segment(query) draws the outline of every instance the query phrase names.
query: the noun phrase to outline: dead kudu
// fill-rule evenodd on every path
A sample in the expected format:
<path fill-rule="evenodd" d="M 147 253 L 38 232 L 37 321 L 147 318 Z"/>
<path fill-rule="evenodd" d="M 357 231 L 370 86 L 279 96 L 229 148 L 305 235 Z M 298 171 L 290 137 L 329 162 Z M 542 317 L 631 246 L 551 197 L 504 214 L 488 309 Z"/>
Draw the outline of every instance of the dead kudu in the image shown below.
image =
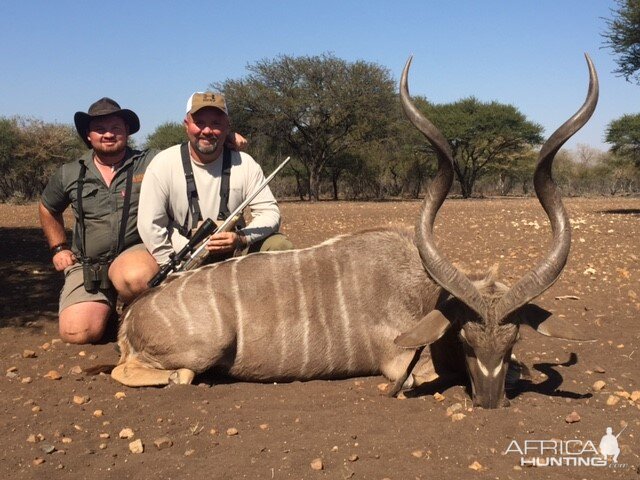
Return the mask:
<path fill-rule="evenodd" d="M 553 134 L 541 149 L 534 180 L 536 193 L 551 222 L 553 240 L 548 254 L 510 289 L 492 279 L 473 280 L 453 266 L 437 249 L 433 236 L 434 219 L 453 182 L 453 162 L 449 144 L 439 131 L 418 111 L 410 99 L 407 82 L 410 59 L 402 73 L 400 97 L 406 115 L 431 144 L 438 156 L 438 172 L 429 187 L 414 234 L 397 229 L 379 229 L 336 237 L 317 246 L 293 251 L 255 254 L 173 275 L 162 285 L 136 299 L 123 317 L 118 339 L 122 357 L 111 375 L 119 382 L 131 386 L 191 383 L 195 374 L 213 368 L 236 379 L 260 382 L 343 378 L 381 373 L 395 383 L 394 392 L 404 385 L 433 380 L 446 373 L 468 370 L 475 404 L 489 409 L 503 405 L 505 380 L 509 359 L 521 324 L 527 324 L 546 335 L 579 340 L 580 332 L 568 325 L 562 325 L 547 312 L 529 303 L 554 283 L 564 267 L 570 248 L 569 219 L 550 174 L 554 156 L 567 139 L 582 127 L 593 113 L 598 97 L 597 76 L 591 61 L 587 56 L 590 78 L 588 97 L 579 111 Z"/>

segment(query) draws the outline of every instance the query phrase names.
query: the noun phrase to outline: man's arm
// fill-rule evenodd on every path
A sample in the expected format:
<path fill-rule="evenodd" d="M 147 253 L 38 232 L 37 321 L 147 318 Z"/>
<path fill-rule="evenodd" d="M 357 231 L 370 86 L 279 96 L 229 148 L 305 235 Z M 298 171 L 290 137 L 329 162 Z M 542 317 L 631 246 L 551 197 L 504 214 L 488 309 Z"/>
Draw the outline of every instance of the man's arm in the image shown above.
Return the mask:
<path fill-rule="evenodd" d="M 53 264 L 57 271 L 61 271 L 76 262 L 76 257 L 70 249 L 67 244 L 63 215 L 62 213 L 51 213 L 41 202 L 39 205 L 39 213 L 41 225 L 48 243 L 50 249 L 55 252 L 52 259 Z"/>
<path fill-rule="evenodd" d="M 142 181 L 139 200 L 137 225 L 139 234 L 146 248 L 154 257 L 159 265 L 165 265 L 170 259 L 170 254 L 174 252 L 168 229 L 170 221 L 168 210 L 170 200 L 168 195 L 170 178 L 171 172 L 162 171 L 162 168 L 154 169 L 151 163 Z M 180 235 L 175 230 L 171 235 Z M 188 241 L 185 237 L 184 244 Z"/>

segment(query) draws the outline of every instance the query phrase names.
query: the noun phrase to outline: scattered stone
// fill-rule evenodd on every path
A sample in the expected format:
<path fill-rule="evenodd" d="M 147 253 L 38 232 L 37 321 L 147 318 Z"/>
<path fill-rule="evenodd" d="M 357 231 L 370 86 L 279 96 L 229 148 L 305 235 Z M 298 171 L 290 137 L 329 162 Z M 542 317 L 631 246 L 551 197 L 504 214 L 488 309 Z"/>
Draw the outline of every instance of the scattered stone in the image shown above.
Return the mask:
<path fill-rule="evenodd" d="M 445 396 L 438 392 L 436 392 L 433 396 L 433 397 L 437 402 L 441 402 L 444 401 L 445 397 Z"/>
<path fill-rule="evenodd" d="M 36 352 L 32 350 L 25 349 L 24 351 L 23 349 L 22 357 L 25 358 L 36 358 L 37 356 Z"/>
<path fill-rule="evenodd" d="M 522 471 L 522 467 L 518 465 L 515 465 L 513 468 L 513 470 L 520 471 Z"/>
<path fill-rule="evenodd" d="M 107 448 L 107 444 L 106 443 L 102 443 L 98 446 L 100 447 L 98 448 L 103 450 Z"/>
<path fill-rule="evenodd" d="M 73 442 L 72 438 L 68 437 L 63 437 L 61 441 L 65 444 L 69 444 Z"/>
<path fill-rule="evenodd" d="M 606 405 L 611 406 L 615 406 L 620 401 L 620 397 L 613 395 L 609 395 L 609 396 L 606 401 Z"/>
<path fill-rule="evenodd" d="M 43 443 L 41 447 L 40 447 L 43 452 L 47 454 L 51 454 L 52 453 L 56 450 L 55 447 L 51 444 L 47 443 Z"/>
<path fill-rule="evenodd" d="M 7 368 L 6 373 L 14 373 L 18 371 L 18 368 L 14 366 Z"/>
<path fill-rule="evenodd" d="M 233 427 L 229 428 L 228 428 L 226 432 L 227 436 L 234 436 L 239 434 L 237 433 L 239 433 L 237 429 Z"/>
<path fill-rule="evenodd" d="M 103 439 L 107 439 L 110 438 L 110 434 L 105 432 L 99 434 L 99 438 Z"/>
<path fill-rule="evenodd" d="M 81 351 L 77 354 L 82 357 L 86 356 L 86 352 L 85 351 Z"/>
<path fill-rule="evenodd" d="M 32 378 L 30 377 L 25 377 L 21 379 L 21 383 L 26 384 L 28 384 L 32 382 Z"/>
<path fill-rule="evenodd" d="M 484 469 L 484 468 L 478 461 L 474 461 L 473 463 L 468 466 L 468 468 L 476 471 L 480 471 Z"/>
<path fill-rule="evenodd" d="M 129 449 L 132 453 L 136 454 L 140 454 L 144 452 L 144 446 L 141 440 L 139 439 L 129 443 Z"/>
<path fill-rule="evenodd" d="M 639 399 L 640 401 L 640 390 L 635 390 L 637 391 L 633 391 L 630 396 L 630 400 L 634 402 L 638 402 Z"/>
<path fill-rule="evenodd" d="M 121 399 L 126 398 L 126 396 L 125 392 L 120 392 L 122 391 L 114 393 L 114 397 L 117 399 Z"/>
<path fill-rule="evenodd" d="M 74 395 L 73 399 L 73 403 L 77 405 L 81 405 L 85 404 L 89 401 L 89 397 L 88 396 Z"/>
<path fill-rule="evenodd" d="M 157 439 L 153 442 L 157 449 L 160 450 L 171 447 L 174 443 L 168 437 L 164 436 Z"/>
<path fill-rule="evenodd" d="M 354 462 L 358 460 L 359 458 L 360 457 L 356 454 L 352 454 L 348 457 L 348 461 L 350 462 Z"/>
<path fill-rule="evenodd" d="M 46 438 L 41 434 L 39 433 L 37 434 L 30 434 L 27 438 L 27 442 L 32 443 L 37 443 L 42 441 Z"/>
<path fill-rule="evenodd" d="M 50 343 L 46 342 L 40 346 L 41 349 L 46 351 L 50 349 L 51 345 Z"/>
<path fill-rule="evenodd" d="M 338 446 L 334 446 L 331 448 L 331 452 L 338 452 L 339 449 Z"/>
<path fill-rule="evenodd" d="M 596 366 L 593 371 L 601 374 L 605 373 L 605 369 L 599 366 Z"/>
<path fill-rule="evenodd" d="M 595 382 L 594 383 L 592 386 L 593 391 L 599 391 L 603 389 L 606 385 L 606 384 L 603 380 L 599 380 Z"/>
<path fill-rule="evenodd" d="M 83 368 L 78 365 L 76 365 L 69 370 L 69 373 L 73 375 L 79 375 L 83 373 Z"/>
<path fill-rule="evenodd" d="M 195 450 L 193 449 L 189 449 L 184 452 L 184 456 L 193 456 L 191 455 L 195 454 Z"/>
<path fill-rule="evenodd" d="M 424 457 L 424 451 L 422 450 L 416 450 L 412 452 L 411 451 L 411 455 L 416 458 L 420 458 Z"/>
<path fill-rule="evenodd" d="M 616 391 L 615 394 L 616 395 L 622 398 L 629 399 L 631 395 L 629 392 L 625 391 Z"/>
<path fill-rule="evenodd" d="M 42 409 L 41 407 L 36 405 L 37 406 L 32 407 L 31 411 L 34 413 L 38 413 L 42 411 Z"/>
<path fill-rule="evenodd" d="M 103 410 L 98 409 L 93 412 L 93 416 L 96 417 L 102 417 L 104 413 L 103 414 Z"/>
<path fill-rule="evenodd" d="M 18 373 L 14 371 L 11 371 L 6 373 L 6 377 L 11 378 L 16 378 L 18 377 Z"/>
<path fill-rule="evenodd" d="M 450 416 L 456 412 L 460 410 L 462 410 L 463 407 L 461 403 L 455 403 L 453 404 L 447 408 L 446 413 L 447 416 Z"/>
<path fill-rule="evenodd" d="M 39 458 L 35 458 L 32 462 L 34 466 L 37 466 L 42 464 L 46 462 L 45 461 L 43 458 L 37 457 Z"/>
<path fill-rule="evenodd" d="M 565 417 L 565 422 L 568 423 L 576 423 L 580 421 L 581 419 L 580 415 L 577 412 L 573 411 L 570 414 Z"/>
<path fill-rule="evenodd" d="M 321 458 L 317 458 L 313 460 L 312 460 L 310 464 L 311 469 L 318 471 L 320 471 L 324 469 L 324 467 L 323 462 Z"/>
<path fill-rule="evenodd" d="M 381 383 L 377 385 L 377 389 L 382 392 L 383 392 L 387 391 L 389 384 L 387 383 Z"/>
<path fill-rule="evenodd" d="M 451 415 L 451 418 L 453 422 L 459 421 L 463 420 L 466 416 L 464 413 L 458 412 L 460 413 L 455 413 Z"/>
<path fill-rule="evenodd" d="M 259 427 L 262 430 L 267 430 L 269 427 L 269 425 L 265 423 L 264 424 L 260 424 Z"/>
<path fill-rule="evenodd" d="M 128 439 L 133 437 L 134 435 L 134 433 L 132 429 L 127 427 L 127 428 L 122 429 L 119 433 L 119 438 L 124 439 Z"/>
<path fill-rule="evenodd" d="M 57 372 L 58 371 L 52 370 L 50 371 L 44 375 L 44 377 L 53 380 L 59 380 L 63 377 Z"/>

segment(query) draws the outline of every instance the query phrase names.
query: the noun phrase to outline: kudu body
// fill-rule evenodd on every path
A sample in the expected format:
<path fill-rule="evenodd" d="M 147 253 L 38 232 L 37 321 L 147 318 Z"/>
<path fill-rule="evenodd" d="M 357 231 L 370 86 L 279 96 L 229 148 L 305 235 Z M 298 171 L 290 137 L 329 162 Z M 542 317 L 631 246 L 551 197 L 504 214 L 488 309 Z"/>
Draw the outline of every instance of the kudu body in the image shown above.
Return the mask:
<path fill-rule="evenodd" d="M 240 380 L 278 381 L 349 377 L 382 373 L 395 383 L 394 392 L 405 382 L 412 368 L 415 380 L 431 381 L 444 372 L 469 371 L 475 404 L 492 409 L 503 404 L 506 369 L 521 323 L 530 324 L 542 334 L 579 339 L 579 332 L 548 317 L 549 313 L 528 303 L 555 282 L 566 262 L 570 242 L 569 221 L 550 174 L 554 155 L 564 142 L 587 121 L 596 105 L 598 90 L 595 69 L 587 56 L 591 81 L 587 99 L 581 109 L 551 136 L 542 149 L 534 180 L 537 195 L 550 219 L 553 232 L 552 251 L 511 289 L 490 279 L 474 282 L 439 253 L 433 238 L 433 222 L 453 182 L 453 161 L 447 141 L 415 107 L 408 94 L 407 78 L 410 60 L 403 71 L 400 96 L 406 115 L 431 143 L 438 156 L 438 172 L 427 191 L 415 235 L 403 230 L 381 229 L 337 237 L 314 247 L 295 251 L 253 254 L 171 276 L 164 284 L 143 294 L 124 314 L 119 333 L 120 363 L 112 372 L 113 378 L 129 386 L 190 383 L 195 374 L 214 368 Z"/>

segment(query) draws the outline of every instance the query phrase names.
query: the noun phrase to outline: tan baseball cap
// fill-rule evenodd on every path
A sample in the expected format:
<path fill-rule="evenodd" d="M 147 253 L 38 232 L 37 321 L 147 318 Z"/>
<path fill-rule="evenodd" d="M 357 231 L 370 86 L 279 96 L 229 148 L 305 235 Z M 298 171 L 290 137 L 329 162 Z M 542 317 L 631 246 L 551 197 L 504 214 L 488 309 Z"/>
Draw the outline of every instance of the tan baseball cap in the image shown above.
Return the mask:
<path fill-rule="evenodd" d="M 186 106 L 186 114 L 194 114 L 199 110 L 206 107 L 212 107 L 217 108 L 228 115 L 228 112 L 225 99 L 223 95 L 219 93 L 209 92 L 195 92 L 190 97 Z"/>

